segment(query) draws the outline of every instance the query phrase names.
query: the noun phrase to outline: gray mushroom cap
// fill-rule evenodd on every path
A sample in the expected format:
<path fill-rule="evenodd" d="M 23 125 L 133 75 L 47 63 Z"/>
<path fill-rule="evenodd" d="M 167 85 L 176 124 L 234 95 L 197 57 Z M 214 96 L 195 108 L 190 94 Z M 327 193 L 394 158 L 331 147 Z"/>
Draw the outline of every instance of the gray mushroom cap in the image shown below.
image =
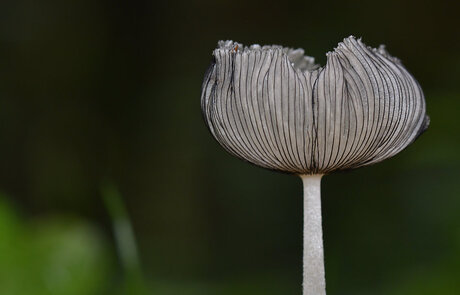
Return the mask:
<path fill-rule="evenodd" d="M 254 45 L 247 47 L 232 41 L 220 41 L 213 53 L 213 61 L 206 74 L 202 85 L 201 104 L 204 119 L 213 136 L 230 154 L 265 168 L 299 174 L 324 174 L 339 170 L 355 168 L 379 162 L 395 155 L 415 140 L 429 125 L 424 96 L 418 83 L 397 58 L 390 56 L 383 46 L 375 49 L 366 46 L 360 39 L 351 36 L 339 43 L 335 50 L 327 53 L 327 63 L 325 67 L 316 66 L 312 57 L 305 56 L 302 49 L 292 49 L 279 46 L 264 46 Z"/>

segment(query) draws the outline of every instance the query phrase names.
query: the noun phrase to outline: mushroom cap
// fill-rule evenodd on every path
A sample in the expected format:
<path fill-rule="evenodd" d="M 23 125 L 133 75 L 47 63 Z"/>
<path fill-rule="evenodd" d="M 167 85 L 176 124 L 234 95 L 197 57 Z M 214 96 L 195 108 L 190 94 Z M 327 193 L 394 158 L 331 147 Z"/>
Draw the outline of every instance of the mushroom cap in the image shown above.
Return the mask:
<path fill-rule="evenodd" d="M 325 174 L 338 170 L 351 169 L 376 163 L 395 155 L 415 140 L 429 125 L 424 96 L 419 84 L 397 58 L 390 56 L 382 44 L 377 50 L 366 46 L 360 39 L 350 36 L 338 44 L 334 51 L 327 53 L 327 64 L 323 68 L 316 65 L 312 57 L 304 56 L 303 49 L 293 49 L 275 45 L 271 46 L 254 45 L 247 47 L 232 41 L 220 41 L 213 53 L 213 60 L 205 75 L 202 87 L 201 104 L 204 120 L 215 139 L 232 155 L 264 168 L 299 174 Z"/>

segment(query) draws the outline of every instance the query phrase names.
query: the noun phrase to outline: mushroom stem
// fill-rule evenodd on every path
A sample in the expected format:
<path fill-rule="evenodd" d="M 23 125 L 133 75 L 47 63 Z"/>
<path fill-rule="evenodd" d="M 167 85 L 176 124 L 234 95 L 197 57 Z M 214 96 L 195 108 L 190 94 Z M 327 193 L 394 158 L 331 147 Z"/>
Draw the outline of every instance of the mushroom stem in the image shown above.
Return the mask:
<path fill-rule="evenodd" d="M 323 245 L 322 222 L 320 186 L 322 175 L 300 175 L 303 182 L 304 192 L 304 225 L 303 240 L 304 244 L 303 253 L 303 295 L 326 295 L 325 284 L 325 277 L 324 262 Z"/>

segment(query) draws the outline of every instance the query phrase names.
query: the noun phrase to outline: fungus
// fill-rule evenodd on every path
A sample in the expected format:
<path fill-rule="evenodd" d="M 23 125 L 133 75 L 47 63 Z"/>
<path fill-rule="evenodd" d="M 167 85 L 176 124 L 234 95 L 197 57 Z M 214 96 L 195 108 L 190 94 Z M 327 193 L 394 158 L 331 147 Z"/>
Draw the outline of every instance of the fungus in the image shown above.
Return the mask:
<path fill-rule="evenodd" d="M 325 282 L 321 212 L 320 181 L 322 176 L 338 170 L 347 170 L 373 164 L 396 155 L 416 139 L 429 125 L 423 93 L 418 83 L 397 58 L 390 56 L 382 44 L 377 50 L 366 46 L 360 39 L 350 36 L 338 44 L 334 51 L 327 53 L 327 64 L 323 67 L 316 65 L 312 57 L 305 56 L 303 49 L 293 49 L 275 45 L 271 46 L 254 45 L 247 47 L 232 41 L 220 41 L 213 53 L 213 60 L 205 75 L 201 95 L 201 107 L 206 125 L 219 144 L 232 155 L 261 167 L 299 175 L 302 179 L 304 188 L 304 241 L 303 264 L 303 295 L 326 295 Z"/>

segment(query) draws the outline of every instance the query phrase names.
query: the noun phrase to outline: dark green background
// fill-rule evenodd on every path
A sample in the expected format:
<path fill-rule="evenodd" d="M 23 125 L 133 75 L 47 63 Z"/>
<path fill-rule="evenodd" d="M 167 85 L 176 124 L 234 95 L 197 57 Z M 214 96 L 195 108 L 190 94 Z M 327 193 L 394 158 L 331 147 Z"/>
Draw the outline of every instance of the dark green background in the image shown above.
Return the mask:
<path fill-rule="evenodd" d="M 202 79 L 218 39 L 231 39 L 244 43 L 277 44 L 303 48 L 321 64 L 325 63 L 325 54 L 351 33 L 373 47 L 384 43 L 391 54 L 399 58 L 424 88 L 431 127 L 415 143 L 394 158 L 374 166 L 324 177 L 322 185 L 326 270 L 328 294 L 374 295 L 441 294 L 459 294 L 460 244 L 460 118 L 460 55 L 458 10 L 453 1 L 277 1 L 169 1 L 155 2 L 85 0 L 55 1 L 16 0 L 0 2 L 0 189 L 2 193 L 0 213 L 0 286 L 1 294 L 113 294 L 113 290 L 133 294 L 143 292 L 119 288 L 126 284 L 126 275 L 118 257 L 110 218 L 101 196 L 101 185 L 108 182 L 117 187 L 123 198 L 136 236 L 143 273 L 145 293 L 162 295 L 249 294 L 301 294 L 302 208 L 301 182 L 297 177 L 266 171 L 232 158 L 212 139 L 202 120 L 199 100 Z M 78 275 L 64 276 L 69 257 L 81 257 L 72 262 Z M 42 283 L 44 292 L 29 291 Z M 62 281 L 65 286 L 61 291 L 54 286 Z M 40 260 L 47 252 L 54 258 Z"/>

